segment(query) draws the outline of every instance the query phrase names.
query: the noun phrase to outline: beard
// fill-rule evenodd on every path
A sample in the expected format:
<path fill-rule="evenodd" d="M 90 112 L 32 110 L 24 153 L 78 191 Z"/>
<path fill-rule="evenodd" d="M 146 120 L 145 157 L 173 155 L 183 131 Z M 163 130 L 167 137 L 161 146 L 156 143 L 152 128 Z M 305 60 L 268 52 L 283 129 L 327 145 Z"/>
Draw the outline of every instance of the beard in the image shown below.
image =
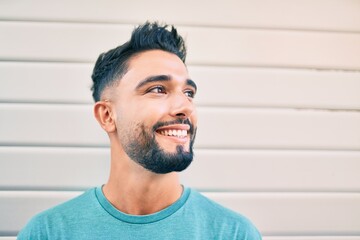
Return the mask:
<path fill-rule="evenodd" d="M 127 155 L 134 161 L 146 169 L 154 173 L 160 174 L 164 174 L 172 172 L 179 172 L 185 170 L 191 163 L 193 159 L 193 148 L 196 132 L 196 130 L 187 118 L 186 120 L 179 119 L 171 122 L 159 122 L 153 126 L 152 130 L 146 131 L 144 124 L 138 124 L 135 126 L 136 132 L 131 132 L 127 131 L 126 137 L 122 139 L 122 144 Z M 174 124 L 180 124 L 178 123 L 191 125 L 189 130 L 190 136 L 189 151 L 185 150 L 183 145 L 177 145 L 175 153 L 165 152 L 159 145 L 155 138 L 156 129 L 163 126 Z"/>

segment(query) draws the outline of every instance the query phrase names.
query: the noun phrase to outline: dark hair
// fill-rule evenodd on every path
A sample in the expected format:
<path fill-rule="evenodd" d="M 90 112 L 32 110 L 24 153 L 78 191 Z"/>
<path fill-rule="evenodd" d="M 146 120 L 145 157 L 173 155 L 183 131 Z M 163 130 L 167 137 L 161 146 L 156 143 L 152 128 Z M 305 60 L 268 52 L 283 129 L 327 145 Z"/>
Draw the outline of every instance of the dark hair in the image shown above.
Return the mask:
<path fill-rule="evenodd" d="M 161 25 L 156 22 L 153 23 L 148 22 L 135 28 L 132 33 L 131 38 L 128 42 L 104 53 L 100 54 L 95 64 L 92 75 L 93 84 L 91 89 L 93 92 L 92 96 L 95 102 L 99 101 L 102 93 L 105 88 L 114 84 L 127 72 L 128 64 L 130 58 L 144 51 L 157 49 L 166 51 L 175 54 L 185 63 L 186 55 L 186 47 L 183 39 L 177 32 L 174 26 L 169 27 L 168 25 Z"/>

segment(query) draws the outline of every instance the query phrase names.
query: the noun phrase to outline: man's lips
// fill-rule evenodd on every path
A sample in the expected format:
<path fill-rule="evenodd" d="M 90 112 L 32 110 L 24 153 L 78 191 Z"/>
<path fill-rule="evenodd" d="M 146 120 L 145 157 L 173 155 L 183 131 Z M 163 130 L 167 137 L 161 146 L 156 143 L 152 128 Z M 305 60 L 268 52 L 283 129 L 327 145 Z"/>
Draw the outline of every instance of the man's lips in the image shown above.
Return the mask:
<path fill-rule="evenodd" d="M 170 136 L 180 138 L 186 138 L 188 134 L 190 127 L 189 125 L 185 124 L 176 124 L 172 125 L 169 125 L 162 127 L 159 128 L 155 131 L 159 134 L 166 136 Z"/>

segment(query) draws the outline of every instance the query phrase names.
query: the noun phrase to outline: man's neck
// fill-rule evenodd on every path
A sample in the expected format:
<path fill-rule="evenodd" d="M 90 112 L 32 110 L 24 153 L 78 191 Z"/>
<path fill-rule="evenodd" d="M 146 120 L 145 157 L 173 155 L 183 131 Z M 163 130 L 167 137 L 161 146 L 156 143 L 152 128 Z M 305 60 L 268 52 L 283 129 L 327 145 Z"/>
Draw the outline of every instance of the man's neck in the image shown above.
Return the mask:
<path fill-rule="evenodd" d="M 113 159 L 112 162 L 110 177 L 106 185 L 104 185 L 103 190 L 105 197 L 109 200 L 111 204 L 119 210 L 125 213 L 135 215 L 145 215 L 157 212 L 169 206 L 179 199 L 181 196 L 183 189 L 179 181 L 178 173 L 160 174 L 155 174 L 148 171 L 139 166 L 135 163 L 127 161 Z"/>

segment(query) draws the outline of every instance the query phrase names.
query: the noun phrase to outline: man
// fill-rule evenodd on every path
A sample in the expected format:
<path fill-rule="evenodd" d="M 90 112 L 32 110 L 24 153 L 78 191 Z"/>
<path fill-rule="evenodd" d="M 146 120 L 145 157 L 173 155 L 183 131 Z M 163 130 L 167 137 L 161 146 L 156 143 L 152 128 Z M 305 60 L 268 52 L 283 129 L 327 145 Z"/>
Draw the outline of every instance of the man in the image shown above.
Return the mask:
<path fill-rule="evenodd" d="M 109 180 L 104 186 L 89 190 L 80 196 L 61 205 L 46 211 L 34 217 L 20 233 L 17 239 L 207 239 L 243 239 L 252 240 L 261 239 L 259 232 L 246 218 L 213 202 L 194 190 L 181 186 L 177 173 L 187 168 L 193 159 L 193 146 L 197 125 L 197 116 L 193 100 L 197 90 L 195 82 L 190 79 L 185 63 L 186 49 L 183 40 L 174 27 L 162 26 L 156 23 L 145 23 L 134 30 L 130 41 L 99 56 L 92 75 L 93 82 L 94 114 L 101 127 L 106 131 L 110 139 L 111 149 L 111 168 Z"/>

